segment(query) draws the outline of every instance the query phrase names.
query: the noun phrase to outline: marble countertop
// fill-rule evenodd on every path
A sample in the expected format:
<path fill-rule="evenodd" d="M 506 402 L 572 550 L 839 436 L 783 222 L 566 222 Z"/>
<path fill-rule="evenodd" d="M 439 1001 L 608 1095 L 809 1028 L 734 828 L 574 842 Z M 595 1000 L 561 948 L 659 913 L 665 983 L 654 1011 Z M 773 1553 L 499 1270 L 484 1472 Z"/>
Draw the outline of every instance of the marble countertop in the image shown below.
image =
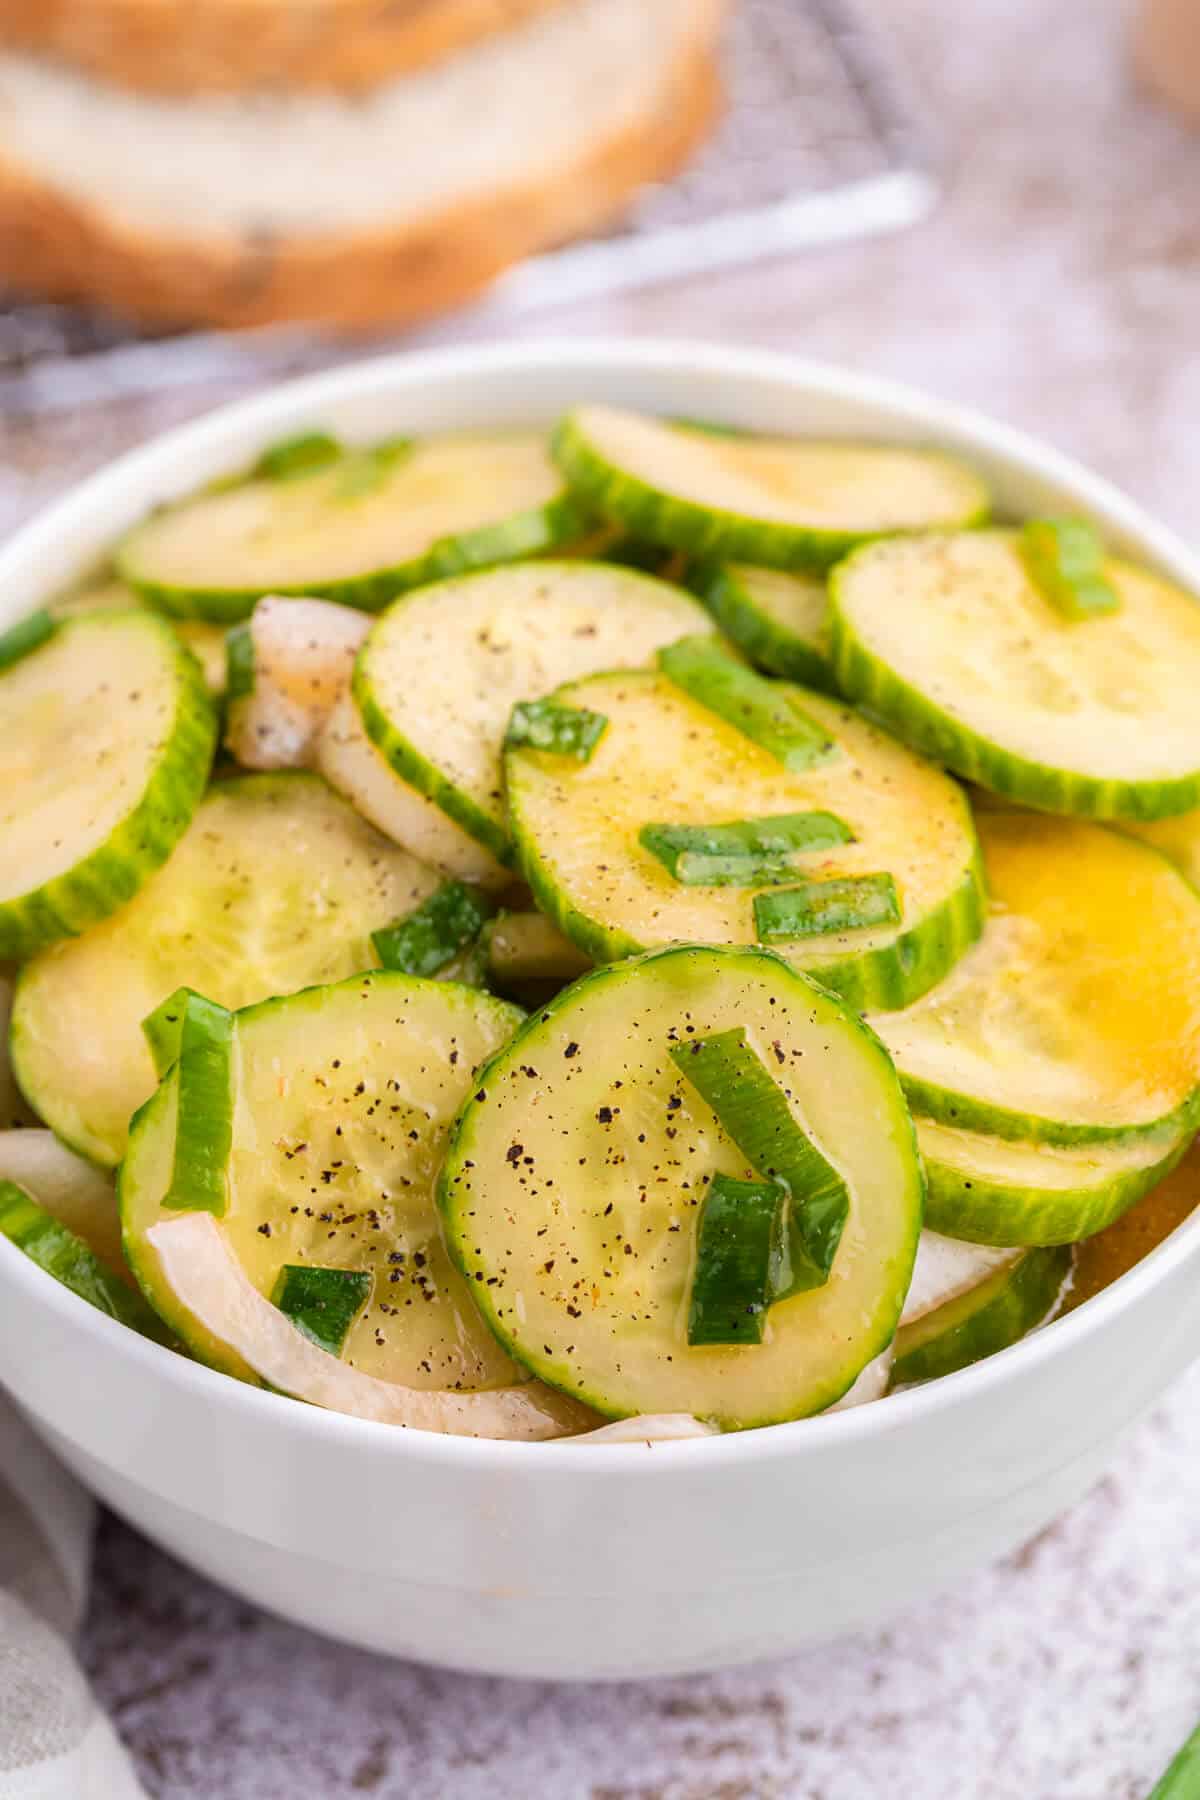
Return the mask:
<path fill-rule="evenodd" d="M 1133 1435 L 1112 1474 L 1065 1519 L 1006 1561 L 882 1629 L 810 1655 L 733 1674 L 590 1690 L 459 1677 L 349 1651 L 279 1623 L 195 1578 L 111 1520 L 102 1527 L 83 1655 L 158 1800 L 353 1800 L 509 1800 L 1141 1800 L 1200 1711 L 1200 1372 L 1193 1372 Z M 1200 461 L 1200 144 L 1128 89 L 1117 1 L 877 0 L 905 44 L 953 156 L 950 191 L 936 216 L 904 235 L 591 306 L 516 328 L 691 334 L 794 349 L 907 379 L 1034 429 L 1116 479 L 1178 527 L 1194 532 Z M 56 426 L 11 419 L 0 428 L 0 448 L 22 479 L 55 484 L 100 458 L 95 426 L 80 418 Z M 108 434 L 134 436 L 220 397 L 193 389 L 137 416 L 114 408 Z M 483 335 L 483 324 L 461 319 L 429 336 Z"/>

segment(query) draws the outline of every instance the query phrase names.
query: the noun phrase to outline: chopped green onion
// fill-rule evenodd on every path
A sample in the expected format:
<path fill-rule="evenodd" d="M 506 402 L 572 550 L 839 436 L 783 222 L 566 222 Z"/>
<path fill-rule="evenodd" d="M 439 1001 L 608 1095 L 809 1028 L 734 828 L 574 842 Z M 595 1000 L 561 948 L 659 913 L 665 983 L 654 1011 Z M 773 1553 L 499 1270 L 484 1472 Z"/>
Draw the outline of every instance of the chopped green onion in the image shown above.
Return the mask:
<path fill-rule="evenodd" d="M 231 629 L 226 636 L 226 702 L 232 703 L 253 693 L 255 687 L 256 669 L 253 639 L 249 625 L 244 624 Z"/>
<path fill-rule="evenodd" d="M 591 710 L 563 706 L 547 699 L 516 703 L 512 711 L 505 738 L 506 747 L 526 747 L 570 757 L 582 763 L 588 762 L 608 726 L 607 716 Z"/>
<path fill-rule="evenodd" d="M 784 1214 L 787 1204 L 787 1192 L 773 1181 L 747 1182 L 717 1174 L 710 1183 L 699 1217 L 695 1275 L 691 1285 L 688 1327 L 689 1346 L 761 1344 L 768 1310 L 786 1280 L 787 1245 Z"/>
<path fill-rule="evenodd" d="M 1044 598 L 1066 619 L 1076 622 L 1120 611 L 1121 599 L 1104 576 L 1104 549 L 1100 537 L 1087 521 L 1073 518 L 1050 518 L 1028 521 L 1020 534 L 1021 554 L 1029 576 Z"/>
<path fill-rule="evenodd" d="M 852 841 L 852 834 L 842 821 L 828 812 L 816 811 L 759 817 L 725 824 L 699 825 L 648 824 L 639 832 L 639 840 L 681 884 L 692 886 L 752 886 L 793 879 L 797 872 L 790 859 L 794 854 L 822 850 Z"/>
<path fill-rule="evenodd" d="M 1148 1800 L 1200 1800 L 1200 1727 L 1197 1727 L 1179 1751 L 1148 1797 Z"/>
<path fill-rule="evenodd" d="M 346 452 L 336 487 L 335 498 L 348 501 L 359 498 L 377 489 L 394 466 L 412 451 L 413 440 L 405 437 L 394 437 L 367 448 Z"/>
<path fill-rule="evenodd" d="M 39 609 L 0 635 L 0 671 L 7 669 L 47 641 L 57 629 L 57 623 L 47 610 Z"/>
<path fill-rule="evenodd" d="M 322 430 L 295 435 L 269 447 L 259 457 L 251 473 L 258 478 L 279 481 L 305 475 L 336 460 L 343 454 L 342 447 L 337 439 Z"/>
<path fill-rule="evenodd" d="M 405 919 L 372 933 L 372 943 L 384 968 L 416 976 L 431 976 L 451 961 L 466 945 L 474 941 L 495 908 L 480 892 L 458 881 L 446 881 Z"/>
<path fill-rule="evenodd" d="M 726 1132 L 760 1176 L 783 1184 L 791 1197 L 788 1226 L 790 1270 L 786 1294 L 821 1285 L 828 1279 L 848 1212 L 849 1198 L 845 1182 L 793 1116 L 786 1093 L 749 1043 L 744 1028 L 739 1028 L 673 1045 L 670 1052 L 674 1064 L 711 1107 Z M 785 1068 L 783 1048 L 775 1052 Z"/>
<path fill-rule="evenodd" d="M 370 1271 L 287 1264 L 281 1268 L 271 1296 L 273 1302 L 305 1336 L 332 1355 L 340 1355 L 352 1323 L 369 1297 L 373 1280 Z"/>
<path fill-rule="evenodd" d="M 801 710 L 785 688 L 728 657 L 709 637 L 691 635 L 659 651 L 658 664 L 671 681 L 708 710 L 716 714 L 795 773 L 830 759 L 837 747 L 827 731 Z"/>
<path fill-rule="evenodd" d="M 170 1210 L 208 1211 L 218 1217 L 224 1214 L 228 1201 L 228 1165 L 232 1141 L 233 1109 L 233 1013 L 189 990 L 180 1029 L 177 1066 L 178 1104 L 173 1170 L 170 1185 L 160 1204 Z"/>
<path fill-rule="evenodd" d="M 803 881 L 784 890 L 754 896 L 753 907 L 757 937 L 761 943 L 773 943 L 896 923 L 902 915 L 893 876 L 883 873 L 857 877 Z"/>

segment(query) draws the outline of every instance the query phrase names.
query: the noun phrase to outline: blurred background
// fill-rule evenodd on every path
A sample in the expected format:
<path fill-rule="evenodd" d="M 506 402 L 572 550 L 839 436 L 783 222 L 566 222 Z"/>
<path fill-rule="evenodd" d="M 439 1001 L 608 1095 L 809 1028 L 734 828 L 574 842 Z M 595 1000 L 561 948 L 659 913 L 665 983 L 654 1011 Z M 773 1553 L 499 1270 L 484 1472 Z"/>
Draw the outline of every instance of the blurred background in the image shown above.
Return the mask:
<path fill-rule="evenodd" d="M 687 334 L 800 352 L 911 381 L 1034 430 L 1108 474 L 1182 531 L 1195 535 L 1200 445 L 1200 0 L 563 0 L 0 0 L 0 533 L 118 450 L 282 375 L 389 349 L 500 336 Z M 89 1671 L 154 1791 L 182 1796 L 558 1794 L 604 1800 L 757 1800 L 777 1795 L 1027 1796 L 1029 1800 L 1139 1800 L 1191 1724 L 1200 1601 L 1200 1373 L 1193 1373 L 1139 1432 L 1106 1484 L 1040 1541 L 897 1627 L 780 1669 L 587 1693 L 438 1675 L 346 1652 L 268 1620 L 176 1567 L 112 1521 L 103 1529 L 85 1654 Z"/>

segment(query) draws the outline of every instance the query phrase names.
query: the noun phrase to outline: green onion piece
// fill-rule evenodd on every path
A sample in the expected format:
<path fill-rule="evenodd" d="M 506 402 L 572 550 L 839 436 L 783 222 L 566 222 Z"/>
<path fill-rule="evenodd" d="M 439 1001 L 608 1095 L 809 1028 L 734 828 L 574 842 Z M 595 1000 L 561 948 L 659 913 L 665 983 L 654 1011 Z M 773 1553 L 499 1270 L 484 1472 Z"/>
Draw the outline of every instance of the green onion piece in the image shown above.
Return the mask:
<path fill-rule="evenodd" d="M 741 1182 L 718 1173 L 710 1183 L 699 1217 L 696 1264 L 690 1295 L 688 1330 L 689 1346 L 761 1344 L 768 1310 L 786 1279 L 787 1248 L 785 1223 L 786 1191 L 775 1182 Z"/>
<path fill-rule="evenodd" d="M 517 702 L 512 711 L 505 738 L 506 747 L 527 747 L 573 758 L 582 763 L 588 762 L 607 728 L 608 720 L 605 715 L 587 709 L 567 707 L 548 700 Z"/>
<path fill-rule="evenodd" d="M 902 914 L 893 876 L 883 873 L 858 877 L 804 881 L 780 891 L 754 896 L 753 907 L 757 938 L 762 943 L 782 942 L 876 926 L 898 923 Z"/>
<path fill-rule="evenodd" d="M 224 1215 L 228 1199 L 227 1169 L 232 1143 L 233 1105 L 233 1015 L 224 1008 L 190 991 L 184 1008 L 177 1063 L 178 1107 L 172 1181 L 160 1204 L 170 1210 L 208 1211 L 218 1217 Z"/>
<path fill-rule="evenodd" d="M 845 1182 L 794 1118 L 785 1092 L 748 1042 L 745 1029 L 741 1027 L 674 1045 L 669 1052 L 677 1068 L 709 1104 L 726 1132 L 761 1177 L 783 1184 L 791 1197 L 788 1233 L 790 1269 L 787 1285 L 775 1298 L 823 1284 L 829 1275 L 848 1213 L 849 1197 Z"/>
<path fill-rule="evenodd" d="M 414 439 L 403 437 L 393 437 L 370 447 L 346 452 L 336 487 L 336 498 L 347 501 L 359 498 L 377 489 L 394 466 L 412 451 Z"/>
<path fill-rule="evenodd" d="M 844 822 L 828 812 L 814 811 L 760 817 L 714 825 L 648 824 L 639 832 L 639 840 L 681 884 L 701 886 L 752 886 L 793 879 L 797 872 L 789 858 L 798 853 L 822 850 L 852 841 L 852 834 Z"/>
<path fill-rule="evenodd" d="M 47 610 L 39 609 L 0 635 L 0 671 L 7 669 L 47 641 L 57 629 L 57 623 Z"/>
<path fill-rule="evenodd" d="M 659 666 L 672 682 L 697 702 L 727 722 L 793 772 L 801 772 L 832 757 L 838 748 L 827 732 L 799 708 L 785 688 L 730 658 L 707 636 L 686 637 L 658 652 Z"/>
<path fill-rule="evenodd" d="M 372 933 L 372 942 L 383 968 L 417 976 L 430 976 L 446 965 L 465 946 L 474 941 L 494 910 L 490 902 L 475 889 L 456 881 L 446 881 L 405 919 Z"/>
<path fill-rule="evenodd" d="M 288 1264 L 281 1268 L 271 1296 L 273 1302 L 301 1332 L 321 1348 L 336 1356 L 340 1354 L 353 1321 L 369 1297 L 373 1278 L 371 1272 Z"/>
<path fill-rule="evenodd" d="M 232 703 L 253 694 L 255 686 L 255 655 L 252 634 L 249 625 L 244 624 L 231 629 L 226 635 L 226 701 Z"/>
<path fill-rule="evenodd" d="M 1147 1800 L 1197 1800 L 1200 1795 L 1200 1727 L 1196 1728 L 1182 1747 L 1150 1794 Z"/>
<path fill-rule="evenodd" d="M 146 1039 L 160 1080 L 179 1058 L 184 1022 L 189 1001 L 195 999 L 207 1004 L 195 991 L 182 985 L 141 1021 L 141 1028 Z"/>
<path fill-rule="evenodd" d="M 267 448 L 253 465 L 252 476 L 268 480 L 287 480 L 310 473 L 336 460 L 344 453 L 338 439 L 323 431 L 314 431 L 293 436 Z"/>
<path fill-rule="evenodd" d="M 1027 573 L 1044 598 L 1067 620 L 1077 622 L 1118 611 L 1122 605 L 1119 596 L 1104 576 L 1104 549 L 1100 538 L 1088 521 L 1070 518 L 1047 518 L 1028 521 L 1020 533 L 1020 549 Z"/>
<path fill-rule="evenodd" d="M 683 415 L 669 416 L 666 422 L 678 430 L 698 434 L 720 438 L 743 439 L 752 435 L 743 428 L 715 421 Z"/>
<path fill-rule="evenodd" d="M 84 1242 L 39 1205 L 18 1184 L 6 1180 L 0 1181 L 0 1233 L 49 1275 L 93 1307 L 146 1336 L 165 1343 L 170 1336 L 137 1290 L 108 1270 Z"/>

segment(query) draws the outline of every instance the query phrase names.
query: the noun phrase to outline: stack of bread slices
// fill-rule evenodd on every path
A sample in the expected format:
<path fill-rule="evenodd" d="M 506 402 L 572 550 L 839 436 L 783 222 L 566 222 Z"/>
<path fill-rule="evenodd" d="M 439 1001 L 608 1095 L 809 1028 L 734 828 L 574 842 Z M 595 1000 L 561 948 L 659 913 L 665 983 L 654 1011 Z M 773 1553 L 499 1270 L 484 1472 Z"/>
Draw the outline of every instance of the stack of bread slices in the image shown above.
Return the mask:
<path fill-rule="evenodd" d="M 717 109 L 716 45 L 726 0 L 0 0 L 0 282 L 32 294 L 103 304 L 145 323 L 247 326 L 296 319 L 354 328 L 413 321 L 465 300 L 514 260 L 609 223 L 645 182 L 670 177 L 702 138 Z"/>

